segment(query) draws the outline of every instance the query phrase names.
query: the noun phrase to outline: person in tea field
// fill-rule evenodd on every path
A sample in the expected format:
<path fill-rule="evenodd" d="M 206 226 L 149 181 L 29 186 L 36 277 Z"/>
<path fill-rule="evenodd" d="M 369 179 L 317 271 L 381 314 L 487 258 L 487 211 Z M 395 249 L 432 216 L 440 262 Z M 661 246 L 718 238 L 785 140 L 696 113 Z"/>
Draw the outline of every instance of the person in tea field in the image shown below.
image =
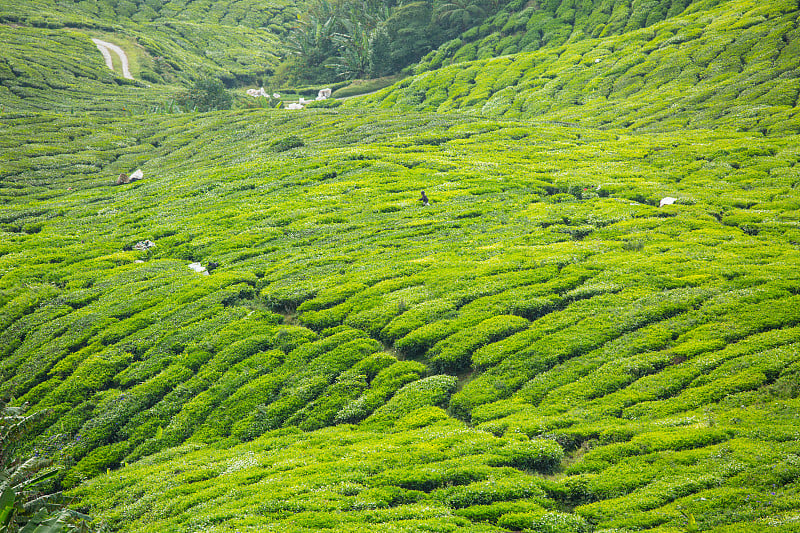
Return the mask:
<path fill-rule="evenodd" d="M 419 201 L 421 201 L 423 205 L 424 206 L 428 206 L 430 205 L 428 197 L 426 195 L 425 190 L 421 191 L 421 196 L 419 199 Z"/>

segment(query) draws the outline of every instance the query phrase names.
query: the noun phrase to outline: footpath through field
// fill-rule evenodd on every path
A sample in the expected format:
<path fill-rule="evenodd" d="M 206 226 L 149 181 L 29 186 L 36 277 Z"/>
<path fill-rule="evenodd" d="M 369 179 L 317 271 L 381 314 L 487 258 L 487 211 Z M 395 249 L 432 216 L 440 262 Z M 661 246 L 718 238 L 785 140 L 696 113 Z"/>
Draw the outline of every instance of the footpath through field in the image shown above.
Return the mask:
<path fill-rule="evenodd" d="M 91 39 L 95 43 L 102 54 L 109 69 L 114 70 L 113 61 L 111 54 L 111 50 L 119 56 L 122 70 L 123 77 L 127 79 L 134 79 L 129 70 L 129 65 L 128 58 L 123 49 L 116 45 L 96 38 Z"/>

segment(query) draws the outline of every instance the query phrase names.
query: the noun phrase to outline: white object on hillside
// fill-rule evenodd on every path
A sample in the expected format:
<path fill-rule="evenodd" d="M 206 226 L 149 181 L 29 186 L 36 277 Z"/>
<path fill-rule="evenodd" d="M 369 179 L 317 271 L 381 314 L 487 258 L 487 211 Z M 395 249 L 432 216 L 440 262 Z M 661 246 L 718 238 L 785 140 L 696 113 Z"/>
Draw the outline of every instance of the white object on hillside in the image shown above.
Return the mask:
<path fill-rule="evenodd" d="M 276 99 L 279 99 L 280 98 L 280 94 L 276 92 L 277 93 L 273 93 L 272 97 Z"/>
<path fill-rule="evenodd" d="M 669 197 L 665 197 L 661 199 L 659 207 L 662 207 L 666 205 L 670 205 L 675 203 L 676 199 L 677 198 Z"/>
<path fill-rule="evenodd" d="M 131 182 L 133 181 L 140 180 L 144 178 L 143 173 L 141 169 L 138 169 L 132 173 L 129 178 Z"/>
<path fill-rule="evenodd" d="M 110 52 L 112 51 L 118 55 L 120 59 L 122 74 L 124 78 L 133 80 L 134 79 L 130 72 L 128 58 L 125 52 L 118 46 L 114 44 L 94 38 L 92 40 L 100 51 L 104 58 L 105 62 L 109 69 L 114 70 L 112 57 Z"/>
<path fill-rule="evenodd" d="M 152 241 L 148 240 L 143 240 L 145 241 L 140 241 L 136 243 L 133 247 L 134 250 L 142 251 L 147 250 L 156 246 Z"/>
<path fill-rule="evenodd" d="M 289 103 L 286 107 L 286 109 L 291 110 L 300 110 L 304 108 L 303 104 L 292 102 L 294 103 Z"/>
<path fill-rule="evenodd" d="M 595 58 L 594 63 L 598 63 L 602 61 L 601 60 L 600 58 Z"/>
<path fill-rule="evenodd" d="M 196 262 L 188 265 L 188 269 L 189 268 L 196 272 L 204 275 L 208 275 L 209 274 L 205 267 L 202 266 L 200 262 Z"/>
<path fill-rule="evenodd" d="M 299 100 L 299 104 L 301 105 L 305 105 L 310 103 L 313 101 L 307 100 L 306 100 L 302 97 L 300 97 Z"/>
<path fill-rule="evenodd" d="M 329 88 L 325 88 L 318 91 L 318 95 L 316 99 L 317 100 L 324 100 L 331 97 L 332 90 Z"/>
<path fill-rule="evenodd" d="M 250 96 L 255 97 L 267 97 L 269 96 L 267 92 L 265 91 L 263 87 L 259 88 L 261 89 L 249 89 L 245 92 Z"/>

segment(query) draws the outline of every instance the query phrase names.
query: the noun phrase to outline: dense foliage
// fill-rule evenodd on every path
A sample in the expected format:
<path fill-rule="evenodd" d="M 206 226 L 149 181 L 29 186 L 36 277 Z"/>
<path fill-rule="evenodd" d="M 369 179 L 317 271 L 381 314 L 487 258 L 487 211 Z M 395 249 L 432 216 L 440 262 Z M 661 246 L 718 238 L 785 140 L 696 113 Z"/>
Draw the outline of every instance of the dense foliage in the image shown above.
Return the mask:
<path fill-rule="evenodd" d="M 70 435 L 65 485 L 75 487 L 94 513 L 132 529 L 159 530 L 280 522 L 287 528 L 358 530 L 365 521 L 494 528 L 573 508 L 590 525 L 636 527 L 684 523 L 683 510 L 707 526 L 792 516 L 796 498 L 798 276 L 797 137 L 765 138 L 757 134 L 695 132 L 639 134 L 463 117 L 327 111 L 256 110 L 224 114 L 152 116 L 110 121 L 6 115 L 4 137 L 17 155 L 4 160 L 3 334 L 2 393 L 53 410 L 36 443 L 57 432 Z M 112 187 L 117 172 L 141 166 L 146 178 L 128 187 Z M 417 458 L 394 451 L 415 441 L 436 446 Z M 272 146 L 292 131 L 305 145 L 276 152 Z M 210 276 L 197 275 L 185 266 L 194 261 L 221 264 Z M 571 457 L 555 479 L 531 476 L 554 468 L 563 452 Z M 463 447 L 465 431 L 485 443 L 469 445 L 475 458 L 467 460 Z M 176 492 L 151 489 L 176 477 L 163 472 L 178 472 Z M 351 475 L 328 463 L 338 456 L 355 469 Z M 657 208 L 661 195 L 677 196 L 677 205 Z M 420 188 L 429 192 L 431 208 L 416 203 Z M 130 249 L 145 238 L 156 244 L 148 251 Z M 381 439 L 395 433 L 398 449 Z"/>
<path fill-rule="evenodd" d="M 448 41 L 425 57 L 416 68 L 417 72 L 438 68 L 444 65 L 477 59 L 482 59 L 548 48 L 555 48 L 568 42 L 575 42 L 590 38 L 601 38 L 628 33 L 650 26 L 682 14 L 698 0 L 651 0 L 645 1 L 609 0 L 599 1 L 551 0 L 535 1 L 511 0 L 500 7 L 495 14 L 481 24 L 473 24 L 457 38 Z M 454 11 L 458 18 L 467 16 L 461 14 L 469 4 L 464 0 L 459 0 L 450 5 L 463 6 L 462 10 Z"/>
<path fill-rule="evenodd" d="M 491 8 L 488 2 L 465 0 L 458 0 L 454 3 L 441 0 L 434 2 L 421 1 L 405 3 L 388 0 L 315 0 L 301 17 L 300 22 L 291 34 L 291 48 L 297 57 L 288 63 L 295 81 L 325 82 L 335 77 L 346 78 L 380 77 L 398 72 L 415 61 L 471 23 L 482 21 Z"/>
<path fill-rule="evenodd" d="M 295 81 L 326 82 L 335 74 L 344 78 L 377 77 L 399 72 L 426 56 L 415 70 L 419 72 L 458 62 L 550 48 L 592 37 L 608 37 L 647 27 L 680 14 L 691 4 L 691 0 L 656 0 L 632 3 L 625 0 L 598 2 L 549 1 L 525 3 L 521 0 L 438 0 L 403 3 L 390 0 L 314 0 L 292 33 L 293 50 L 299 57 L 290 63 Z"/>
<path fill-rule="evenodd" d="M 266 75 L 278 64 L 277 35 L 290 42 L 286 16 L 282 32 L 262 28 L 274 9 L 243 1 L 41 2 L 0 6 L 5 53 L 0 63 L 0 399 L 29 421 L 15 457 L 46 455 L 61 466 L 47 490 L 65 489 L 82 511 L 120 531 L 473 531 L 623 532 L 689 530 L 791 532 L 800 524 L 800 136 L 798 128 L 797 6 L 787 2 L 723 1 L 500 4 L 384 5 L 315 4 L 298 24 L 320 14 L 318 31 L 328 31 L 325 9 L 340 17 L 319 67 L 356 45 L 354 64 L 368 70 L 379 63 L 371 48 L 392 19 L 417 44 L 435 21 L 461 33 L 461 44 L 447 44 L 417 68 L 421 73 L 363 99 L 323 101 L 299 111 L 234 103 L 232 110 L 186 112 L 177 97 L 200 78 L 237 84 Z M 508 24 L 512 13 L 526 13 L 526 32 L 556 24 L 529 52 L 494 58 L 507 49 L 470 46 Z M 125 81 L 106 67 L 90 36 L 115 40 L 130 52 L 136 81 Z M 246 35 L 264 45 L 233 66 L 228 46 Z M 117 177 L 138 169 L 143 179 L 117 186 Z M 224 84 L 213 82 L 198 93 L 226 95 Z M 401 39 L 379 44 L 390 59 Z M 295 93 L 314 97 L 317 87 L 307 85 Z M 362 34 L 343 30 L 360 20 Z M 8 507 L 3 485 L 0 519 Z M 635 16 L 651 5 L 653 18 Z"/>
<path fill-rule="evenodd" d="M 24 54 L 19 59 L 13 55 L 0 57 L 0 73 L 4 66 L 14 72 L 16 78 L 43 79 L 57 91 L 72 87 L 71 79 L 63 76 L 58 64 L 85 57 L 98 65 L 104 64 L 98 53 L 86 53 L 93 48 L 90 37 L 105 38 L 125 49 L 132 61 L 131 69 L 135 78 L 150 84 L 189 84 L 208 75 L 223 80 L 227 86 L 264 83 L 278 65 L 281 52 L 280 40 L 296 17 L 296 7 L 290 3 L 247 0 L 206 1 L 196 0 L 97 1 L 9 0 L 0 4 L 0 28 L 3 32 L 3 42 L 21 42 Z M 16 89 L 15 84 L 2 83 L 16 96 L 24 100 L 30 97 L 30 91 Z M 37 62 L 44 69 L 31 74 L 24 60 Z M 65 34 L 71 39 L 65 42 Z"/>
<path fill-rule="evenodd" d="M 50 455 L 55 451 L 54 441 L 59 437 L 51 438 L 49 449 L 35 452 L 35 456 L 25 457 L 19 455 L 19 449 L 24 447 L 26 434 L 37 420 L 45 416 L 46 411 L 39 411 L 33 414 L 26 414 L 26 405 L 19 407 L 9 407 L 3 404 L 0 408 L 0 528 L 6 533 L 64 533 L 68 532 L 89 533 L 89 517 L 64 507 L 60 493 L 48 489 L 48 482 L 58 473 L 52 466 L 55 458 Z"/>
<path fill-rule="evenodd" d="M 200 79 L 195 82 L 187 93 L 179 97 L 179 103 L 188 109 L 203 112 L 231 109 L 233 102 L 233 96 L 224 86 L 221 81 L 215 78 L 206 77 Z"/>
<path fill-rule="evenodd" d="M 787 0 L 764 4 L 747 0 L 729 0 L 710 17 L 707 11 L 697 10 L 644 29 L 612 37 L 585 40 L 532 53 L 481 60 L 445 68 L 402 81 L 396 86 L 370 98 L 380 106 L 404 109 L 445 111 L 462 110 L 478 112 L 486 116 L 527 117 L 546 115 L 548 119 L 607 127 L 678 129 L 686 127 L 747 129 L 769 134 L 797 133 L 800 129 L 797 112 L 800 89 L 800 69 L 796 60 L 800 51 L 800 31 L 795 24 L 797 3 Z"/>

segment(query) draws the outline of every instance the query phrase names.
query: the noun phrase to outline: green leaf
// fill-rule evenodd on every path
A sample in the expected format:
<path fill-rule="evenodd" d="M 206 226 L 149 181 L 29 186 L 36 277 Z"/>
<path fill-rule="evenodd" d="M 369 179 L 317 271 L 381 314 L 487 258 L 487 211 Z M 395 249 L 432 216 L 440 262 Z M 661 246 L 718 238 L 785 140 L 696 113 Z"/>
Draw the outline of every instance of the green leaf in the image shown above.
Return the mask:
<path fill-rule="evenodd" d="M 14 491 L 11 487 L 7 487 L 0 495 L 0 525 L 7 526 L 12 516 L 16 496 Z"/>
<path fill-rule="evenodd" d="M 25 483 L 24 482 L 24 486 L 31 486 L 52 478 L 58 474 L 58 470 L 54 469 L 43 474 Z"/>
<path fill-rule="evenodd" d="M 64 523 L 61 519 L 65 513 L 63 512 L 56 514 L 49 515 L 43 508 L 20 530 L 20 533 L 59 533 L 64 531 Z"/>

